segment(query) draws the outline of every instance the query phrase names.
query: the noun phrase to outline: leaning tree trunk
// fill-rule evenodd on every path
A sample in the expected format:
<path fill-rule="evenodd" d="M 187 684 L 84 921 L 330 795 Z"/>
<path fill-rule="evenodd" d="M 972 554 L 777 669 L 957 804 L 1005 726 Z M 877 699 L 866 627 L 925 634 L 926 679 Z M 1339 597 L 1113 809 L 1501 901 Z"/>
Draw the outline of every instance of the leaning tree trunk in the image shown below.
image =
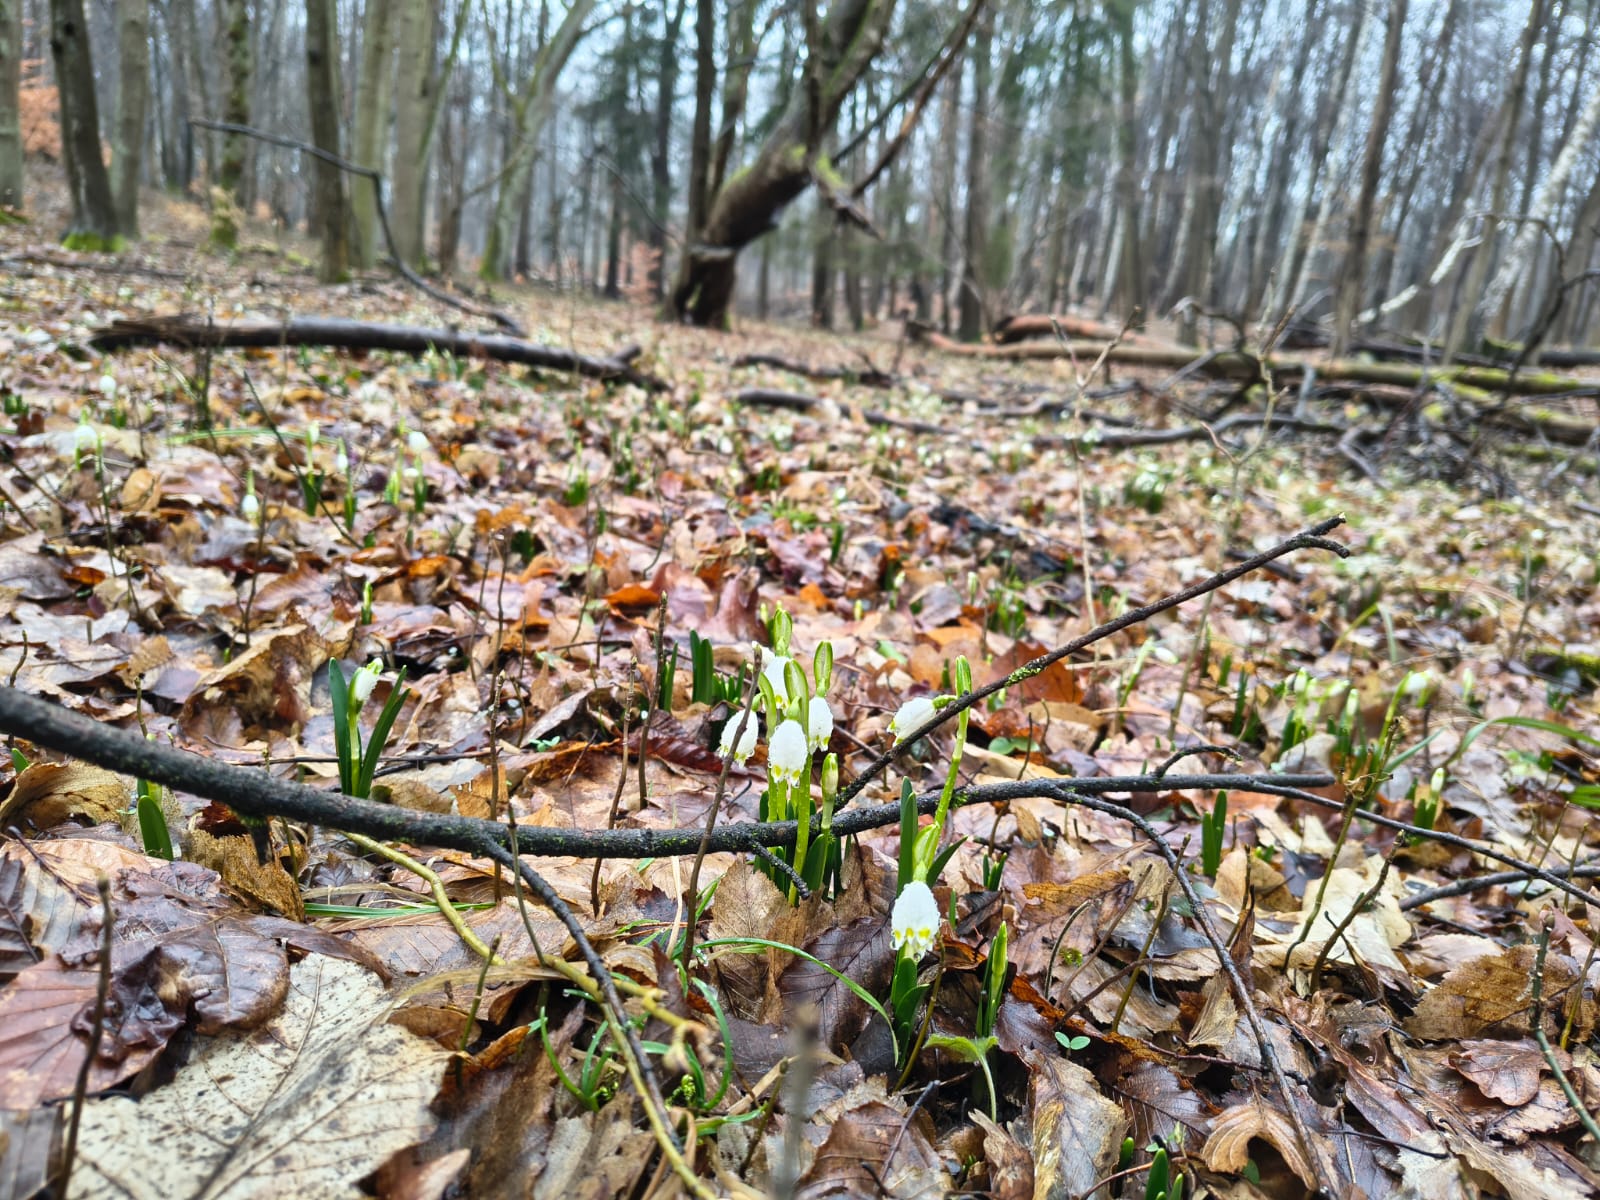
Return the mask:
<path fill-rule="evenodd" d="M 877 54 L 893 16 L 895 0 L 835 0 L 825 16 L 813 54 L 820 56 L 806 68 L 808 85 L 796 88 L 782 117 L 747 168 L 733 173 L 711 198 L 703 228 L 684 254 L 671 303 L 677 317 L 701 325 L 726 326 L 736 280 L 738 251 L 775 227 L 783 209 L 806 190 L 817 172 L 829 169 L 817 161 L 822 147 L 815 144 L 815 131 L 833 128 L 843 102 Z"/>
<path fill-rule="evenodd" d="M 306 45 L 308 90 L 313 139 L 318 148 L 338 156 L 340 97 L 335 0 L 306 0 Z M 322 236 L 322 259 L 319 275 L 326 283 L 348 278 L 350 262 L 349 225 L 343 176 L 337 165 L 320 159 L 314 165 L 316 213 Z"/>
<path fill-rule="evenodd" d="M 120 74 L 113 165 L 113 190 L 118 232 L 129 238 L 138 237 L 138 193 L 143 155 L 144 133 L 149 97 L 149 0 L 123 0 L 118 10 Z"/>
<path fill-rule="evenodd" d="M 22 14 L 23 0 L 0 0 L 0 208 L 20 210 L 23 202 L 23 157 L 20 127 L 19 99 L 22 40 Z"/>
<path fill-rule="evenodd" d="M 83 248 L 110 249 L 116 240 L 117 224 L 108 172 L 101 154 L 99 118 L 90 48 L 82 0 L 50 0 L 51 48 L 58 82 L 63 151 L 72 203 L 71 223 L 66 239 Z"/>

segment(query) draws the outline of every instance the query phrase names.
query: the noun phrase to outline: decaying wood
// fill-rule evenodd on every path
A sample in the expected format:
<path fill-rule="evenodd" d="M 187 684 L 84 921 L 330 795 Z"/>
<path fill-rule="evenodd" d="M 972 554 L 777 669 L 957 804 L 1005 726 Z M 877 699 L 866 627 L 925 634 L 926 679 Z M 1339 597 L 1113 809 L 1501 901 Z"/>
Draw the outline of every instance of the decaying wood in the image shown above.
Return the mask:
<path fill-rule="evenodd" d="M 945 353 L 998 360 L 1061 359 L 1092 363 L 1103 354 L 1107 362 L 1178 370 L 1185 369 L 1213 378 L 1247 381 L 1258 379 L 1263 366 L 1278 380 L 1297 379 L 1312 371 L 1319 380 L 1419 386 L 1432 380 L 1485 392 L 1531 395 L 1586 396 L 1600 394 L 1600 386 L 1573 378 L 1527 371 L 1514 375 L 1506 370 L 1492 367 L 1454 366 L 1443 369 L 1346 359 L 1321 362 L 1272 354 L 1263 359 L 1234 350 L 1202 355 L 1191 348 L 1175 346 L 1141 346 L 1080 341 L 1057 344 L 1024 343 L 1006 346 L 961 343 L 936 333 L 921 333 L 924 343 Z"/>
<path fill-rule="evenodd" d="M 1083 450 L 1136 448 L 1209 440 L 1240 429 L 1269 427 L 1273 430 L 1324 435 L 1344 435 L 1348 430 L 1342 425 L 1299 419 L 1286 414 L 1237 413 L 1212 423 L 1166 429 L 1127 429 L 1108 432 L 1093 427 L 1078 435 L 1062 434 L 1039 435 L 1031 439 L 1036 447 L 1061 447 L 1073 445 Z M 740 405 L 804 412 L 827 411 L 837 403 L 820 397 L 774 389 L 755 388 L 738 391 L 732 399 Z M 957 432 L 944 425 L 863 409 L 859 414 L 868 425 L 903 429 L 928 436 Z"/>
<path fill-rule="evenodd" d="M 1125 333 L 1116 326 L 1097 320 L 1064 314 L 1020 314 L 1007 317 L 998 322 L 990 336 L 996 344 L 1012 344 L 1032 339 L 1056 339 L 1061 337 L 1084 340 L 1117 341 L 1129 345 L 1151 346 L 1171 344 L 1145 334 Z"/>
<path fill-rule="evenodd" d="M 118 320 L 96 331 L 90 342 L 97 350 L 110 351 L 137 345 L 164 343 L 193 347 L 234 348 L 300 346 L 324 346 L 350 350 L 385 350 L 416 355 L 433 350 L 468 357 L 515 363 L 597 379 L 630 383 L 652 391 L 667 391 L 668 385 L 657 377 L 638 372 L 620 357 L 594 357 L 510 336 L 368 322 L 330 317 L 291 318 L 283 321 L 243 320 L 221 323 L 193 314 L 169 314 Z"/>
<path fill-rule="evenodd" d="M 770 353 L 751 353 L 738 356 L 731 365 L 735 368 L 767 367 L 819 381 L 842 380 L 864 386 L 882 388 L 897 386 L 900 381 L 896 376 L 869 364 L 859 369 L 846 366 L 816 366 Z"/>

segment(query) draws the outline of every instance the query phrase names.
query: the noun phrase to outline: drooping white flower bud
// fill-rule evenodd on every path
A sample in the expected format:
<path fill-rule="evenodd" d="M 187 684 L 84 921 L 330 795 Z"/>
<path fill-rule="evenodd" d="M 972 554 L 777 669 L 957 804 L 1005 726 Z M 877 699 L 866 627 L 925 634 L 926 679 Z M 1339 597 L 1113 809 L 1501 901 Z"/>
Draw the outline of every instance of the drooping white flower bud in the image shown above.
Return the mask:
<path fill-rule="evenodd" d="M 248 493 L 241 499 L 240 510 L 242 517 L 248 522 L 254 524 L 258 519 L 260 512 L 259 500 L 254 493 Z"/>
<path fill-rule="evenodd" d="M 809 776 L 810 754 L 805 734 L 798 722 L 791 719 L 780 724 L 772 736 L 768 751 L 768 769 L 775 782 L 793 785 L 800 783 L 803 774 Z"/>
<path fill-rule="evenodd" d="M 786 656 L 775 655 L 768 651 L 763 650 L 764 662 L 762 673 L 771 685 L 780 705 L 786 705 L 789 700 L 785 678 L 785 667 L 793 660 Z"/>
<path fill-rule="evenodd" d="M 728 720 L 722 730 L 718 754 L 725 758 L 731 755 L 736 763 L 743 766 L 756 747 L 758 719 L 755 714 L 741 711 Z M 742 722 L 743 728 L 739 733 L 735 744 L 735 734 Z"/>
<path fill-rule="evenodd" d="M 375 660 L 357 670 L 350 680 L 349 691 L 352 707 L 360 708 L 372 694 L 381 669 L 380 663 Z"/>
<path fill-rule="evenodd" d="M 427 437 L 421 430 L 411 430 L 407 436 L 407 447 L 414 456 L 422 456 L 427 450 L 430 444 Z"/>
<path fill-rule="evenodd" d="M 831 737 L 834 723 L 831 710 L 825 698 L 821 696 L 813 696 L 809 703 L 807 715 L 807 730 L 810 749 L 816 751 L 825 749 Z"/>
<path fill-rule="evenodd" d="M 911 881 L 900 893 L 893 908 L 891 918 L 891 940 L 895 949 L 904 951 L 913 959 L 919 958 L 932 949 L 936 940 L 940 923 L 940 915 L 935 897 L 925 882 Z"/>
<path fill-rule="evenodd" d="M 932 699 L 925 697 L 916 697 L 902 704 L 890 724 L 890 730 L 895 736 L 895 745 L 901 744 L 907 737 L 934 717 L 936 709 Z"/>

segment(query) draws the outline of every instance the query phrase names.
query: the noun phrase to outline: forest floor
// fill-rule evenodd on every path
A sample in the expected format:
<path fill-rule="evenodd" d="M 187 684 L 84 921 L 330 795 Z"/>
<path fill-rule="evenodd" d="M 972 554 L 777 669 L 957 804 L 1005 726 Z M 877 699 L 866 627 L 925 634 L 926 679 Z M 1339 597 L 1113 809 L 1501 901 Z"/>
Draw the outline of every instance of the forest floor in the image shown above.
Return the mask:
<path fill-rule="evenodd" d="M 372 796 L 412 811 L 507 819 L 527 829 L 690 828 L 759 819 L 766 751 L 719 779 L 718 732 L 743 701 L 697 700 L 689 637 L 711 644 L 698 686 L 727 689 L 782 609 L 807 678 L 818 646 L 832 646 L 831 749 L 848 782 L 891 745 L 890 720 L 908 698 L 949 693 L 963 655 L 979 688 L 1108 621 L 1193 585 L 1340 513 L 1346 557 L 1312 547 L 1099 640 L 973 707 L 949 830 L 963 837 L 934 888 L 949 921 L 923 963 L 933 1041 L 907 1064 L 887 1036 L 899 820 L 843 843 L 841 889 L 795 903 L 743 854 L 711 853 L 701 869 L 697 948 L 680 964 L 693 856 L 532 858 L 619 982 L 669 1107 L 673 1133 L 654 1127 L 567 927 L 480 856 L 413 843 L 397 856 L 325 828 L 275 820 L 265 861 L 225 809 L 15 742 L 0 818 L 0 1176 L 28 1196 L 71 1161 L 71 1196 L 801 1195 L 1155 1196 L 1163 1159 L 1193 1195 L 1580 1198 L 1600 1190 L 1600 1152 L 1584 1123 L 1600 1106 L 1596 990 L 1599 623 L 1593 480 L 1441 438 L 1423 405 L 1365 411 L 1357 394 L 1299 399 L 1318 421 L 1387 421 L 1372 478 L 1319 437 L 1242 425 L 1168 445 L 1115 449 L 1079 434 L 1197 427 L 1231 389 L 1147 371 L 1064 363 L 959 360 L 880 331 L 847 336 L 744 321 L 732 335 L 667 326 L 642 307 L 520 287 L 495 295 L 537 341 L 605 357 L 632 343 L 661 392 L 472 358 L 321 349 L 95 351 L 93 332 L 121 316 L 326 316 L 442 328 L 462 318 L 386 275 L 320 287 L 301 246 L 253 228 L 232 258 L 204 253 L 205 214 L 175 200 L 153 206 L 146 240 L 118 258 L 76 257 L 51 244 L 52 216 L 0 231 L 0 672 L 13 687 L 184 750 L 332 789 L 340 784 L 330 662 L 383 665 L 371 708 L 402 699 Z M 957 737 L 949 721 L 865 786 L 852 809 L 940 790 Z M 887 387 L 735 364 L 746 353 L 893 376 Z M 992 961 L 1009 962 L 982 1066 L 971 1061 Z M 1147 779 L 1186 746 L 1173 775 L 1236 774 L 1223 788 Z M 1269 771 L 1328 775 L 1323 785 L 1257 795 Z M 1442 840 L 1394 831 L 1433 804 Z M 813 396 L 805 412 L 770 406 L 749 388 Z M 1208 927 L 1253 989 L 1231 990 Z M 1125 775 L 1146 784 L 1104 793 L 1092 781 Z M 468 939 L 434 901 L 458 906 Z"/>

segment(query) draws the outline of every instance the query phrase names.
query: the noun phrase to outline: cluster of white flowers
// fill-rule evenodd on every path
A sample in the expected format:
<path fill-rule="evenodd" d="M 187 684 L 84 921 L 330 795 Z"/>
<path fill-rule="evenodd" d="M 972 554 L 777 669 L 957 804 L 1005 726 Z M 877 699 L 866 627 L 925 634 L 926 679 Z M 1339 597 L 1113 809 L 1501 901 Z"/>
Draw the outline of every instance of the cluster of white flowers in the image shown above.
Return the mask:
<path fill-rule="evenodd" d="M 809 775 L 812 754 L 826 749 L 833 732 L 835 719 L 824 695 L 810 696 L 805 708 L 805 724 L 791 717 L 782 720 L 770 734 L 767 763 L 774 782 L 796 786 Z M 742 711 L 734 714 L 723 726 L 718 753 L 743 765 L 756 748 L 759 718 L 755 713 Z M 790 656 L 777 655 L 758 646 L 757 650 L 763 661 L 761 673 L 781 707 L 791 701 L 785 675 L 786 669 L 794 661 Z"/>

